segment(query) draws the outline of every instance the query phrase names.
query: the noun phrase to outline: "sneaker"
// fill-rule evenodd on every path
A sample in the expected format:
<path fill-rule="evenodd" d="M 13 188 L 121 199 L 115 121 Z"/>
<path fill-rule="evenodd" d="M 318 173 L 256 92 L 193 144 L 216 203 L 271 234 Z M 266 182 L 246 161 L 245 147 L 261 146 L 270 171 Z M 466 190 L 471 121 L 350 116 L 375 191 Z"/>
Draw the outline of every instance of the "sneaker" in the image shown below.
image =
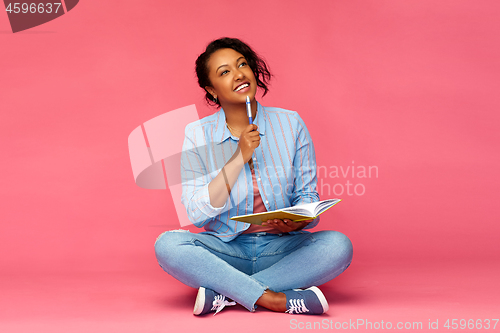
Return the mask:
<path fill-rule="evenodd" d="M 284 291 L 287 301 L 287 313 L 294 314 L 322 314 L 328 311 L 329 307 L 326 299 L 322 292 L 316 287 L 314 286 L 304 290 L 302 289 L 296 289 Z"/>
<path fill-rule="evenodd" d="M 194 315 L 202 315 L 210 312 L 215 311 L 214 315 L 221 311 L 225 306 L 231 306 L 236 305 L 236 302 L 230 301 L 223 295 L 219 294 L 212 290 L 200 286 L 193 311 Z"/>

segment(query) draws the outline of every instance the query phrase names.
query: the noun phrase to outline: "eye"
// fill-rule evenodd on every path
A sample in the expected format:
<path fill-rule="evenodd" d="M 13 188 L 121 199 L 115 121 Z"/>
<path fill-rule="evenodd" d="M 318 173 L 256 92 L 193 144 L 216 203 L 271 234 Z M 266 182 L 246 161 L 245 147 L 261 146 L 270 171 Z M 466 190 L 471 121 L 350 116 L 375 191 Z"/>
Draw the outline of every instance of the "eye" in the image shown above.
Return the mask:
<path fill-rule="evenodd" d="M 220 75 L 222 76 L 223 75 L 229 72 L 228 70 L 223 70 L 225 71 L 222 71 Z"/>
<path fill-rule="evenodd" d="M 247 63 L 246 62 L 242 62 L 239 66 L 239 67 L 246 66 L 247 66 Z"/>

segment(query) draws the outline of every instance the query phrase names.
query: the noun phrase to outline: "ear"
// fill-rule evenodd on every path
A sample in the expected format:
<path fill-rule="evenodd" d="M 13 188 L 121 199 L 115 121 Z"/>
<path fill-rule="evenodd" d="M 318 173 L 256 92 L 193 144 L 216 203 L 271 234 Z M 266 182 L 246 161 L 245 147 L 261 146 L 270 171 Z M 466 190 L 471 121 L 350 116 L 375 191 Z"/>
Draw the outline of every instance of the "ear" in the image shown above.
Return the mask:
<path fill-rule="evenodd" d="M 214 89 L 212 89 L 214 88 L 210 86 L 206 86 L 205 89 L 206 91 L 214 97 L 214 96 L 218 96 L 217 95 Z"/>

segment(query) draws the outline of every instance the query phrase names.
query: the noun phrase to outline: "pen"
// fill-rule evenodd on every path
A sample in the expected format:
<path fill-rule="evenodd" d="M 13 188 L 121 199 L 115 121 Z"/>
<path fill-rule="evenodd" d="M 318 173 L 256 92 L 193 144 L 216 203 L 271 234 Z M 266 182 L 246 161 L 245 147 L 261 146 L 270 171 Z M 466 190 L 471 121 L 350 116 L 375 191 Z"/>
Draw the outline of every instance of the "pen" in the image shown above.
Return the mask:
<path fill-rule="evenodd" d="M 248 96 L 246 98 L 246 104 L 247 112 L 249 120 L 249 124 L 253 124 L 252 118 L 252 114 L 250 100 Z"/>

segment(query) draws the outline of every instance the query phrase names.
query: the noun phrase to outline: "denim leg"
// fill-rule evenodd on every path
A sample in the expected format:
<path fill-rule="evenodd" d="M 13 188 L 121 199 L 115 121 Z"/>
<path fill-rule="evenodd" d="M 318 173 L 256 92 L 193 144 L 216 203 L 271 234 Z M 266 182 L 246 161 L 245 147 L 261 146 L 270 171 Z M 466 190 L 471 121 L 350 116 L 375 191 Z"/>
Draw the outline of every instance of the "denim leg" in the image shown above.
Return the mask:
<path fill-rule="evenodd" d="M 342 233 L 335 231 L 319 231 L 321 232 L 287 235 L 273 239 L 259 256 L 258 263 L 258 272 L 251 276 L 275 292 L 298 288 L 306 288 L 312 286 L 318 286 L 331 280 L 344 271 L 351 263 L 353 251 L 351 241 Z"/>
<path fill-rule="evenodd" d="M 183 283 L 194 288 L 205 287 L 229 297 L 242 305 L 252 312 L 254 304 L 268 286 L 260 282 L 245 272 L 249 272 L 247 267 L 251 267 L 251 260 L 235 241 L 226 243 L 216 237 L 208 234 L 196 234 L 188 232 L 177 232 L 169 231 L 159 236 L 155 244 L 155 253 L 160 266 L 169 274 Z"/>

